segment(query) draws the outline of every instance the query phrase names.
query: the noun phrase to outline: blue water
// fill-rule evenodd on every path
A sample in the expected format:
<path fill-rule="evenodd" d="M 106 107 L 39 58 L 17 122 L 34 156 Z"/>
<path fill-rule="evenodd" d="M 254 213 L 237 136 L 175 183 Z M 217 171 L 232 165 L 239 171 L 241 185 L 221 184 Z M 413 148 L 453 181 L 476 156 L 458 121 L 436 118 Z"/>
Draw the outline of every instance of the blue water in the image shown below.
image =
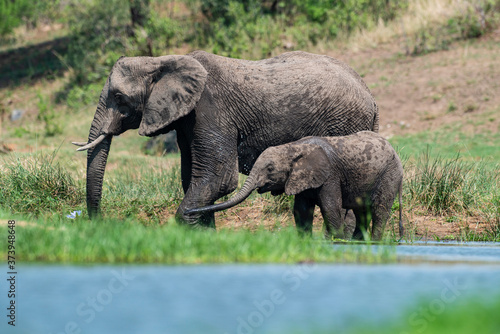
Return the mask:
<path fill-rule="evenodd" d="M 16 327 L 8 326 L 4 314 L 0 329 L 1 333 L 283 333 L 308 333 L 312 330 L 323 330 L 327 333 L 343 332 L 361 324 L 379 325 L 398 318 L 418 330 L 428 315 L 436 316 L 452 305 L 473 296 L 488 301 L 500 296 L 500 255 L 498 246 L 461 247 L 468 250 L 459 251 L 453 248 L 462 246 L 405 246 L 397 246 L 399 257 L 424 255 L 421 259 L 432 260 L 433 255 L 448 254 L 455 261 L 439 265 L 422 261 L 418 264 L 362 265 L 307 264 L 297 265 L 199 265 L 187 266 L 131 265 L 116 266 L 106 265 L 84 266 L 44 265 L 40 264 L 20 266 L 17 274 Z M 406 314 L 421 298 L 427 298 L 423 308 Z M 6 315 L 7 295 L 3 292 L 0 301 Z M 456 262 L 462 255 L 468 257 L 465 263 Z M 9 289 L 2 281 L 2 291 Z M 484 264 L 484 258 L 490 259 Z"/>
<path fill-rule="evenodd" d="M 403 259 L 407 258 L 427 260 L 438 261 L 469 262 L 493 262 L 500 263 L 500 243 L 468 243 L 464 244 L 452 243 L 428 243 L 423 245 L 400 245 L 396 248 L 398 256 Z"/>

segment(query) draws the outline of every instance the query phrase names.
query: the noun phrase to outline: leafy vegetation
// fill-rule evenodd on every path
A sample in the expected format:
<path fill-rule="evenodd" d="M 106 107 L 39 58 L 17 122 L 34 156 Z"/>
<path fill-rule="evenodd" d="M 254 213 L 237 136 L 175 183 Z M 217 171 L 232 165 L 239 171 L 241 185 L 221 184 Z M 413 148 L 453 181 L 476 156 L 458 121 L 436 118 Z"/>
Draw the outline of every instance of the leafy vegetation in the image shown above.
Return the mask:
<path fill-rule="evenodd" d="M 5 0 L 1 3 L 6 14 L 4 37 L 12 33 L 14 28 L 24 22 L 32 22 L 31 27 L 40 22 L 62 22 L 67 32 L 66 48 L 58 50 L 54 58 L 70 70 L 71 78 L 57 98 L 61 103 L 82 95 L 77 101 L 88 103 L 96 98 L 98 93 L 93 84 L 102 85 L 108 74 L 109 69 L 120 56 L 156 56 L 169 53 L 173 49 L 189 44 L 191 48 L 201 48 L 218 54 L 239 58 L 264 58 L 284 50 L 309 49 L 347 37 L 361 30 L 366 30 L 400 20 L 401 16 L 416 10 L 413 1 L 359 0 L 340 1 L 332 0 L 313 1 L 309 0 L 276 1 L 254 0 L 186 0 L 177 2 L 162 0 L 120 0 L 51 1 L 43 0 L 34 2 Z M 500 0 L 484 0 L 478 2 L 464 1 L 452 11 L 443 16 L 447 21 L 432 19 L 416 28 L 403 26 L 407 54 L 418 54 L 446 48 L 449 43 L 458 39 L 477 37 L 494 28 L 499 20 Z"/>
<path fill-rule="evenodd" d="M 201 9 L 205 19 L 197 27 L 196 40 L 199 45 L 208 48 L 217 53 L 233 57 L 240 57 L 248 53 L 256 58 L 265 57 L 273 53 L 276 48 L 302 48 L 334 39 L 342 35 L 348 35 L 355 30 L 369 27 L 375 25 L 379 19 L 384 20 L 393 20 L 399 12 L 406 7 L 407 1 L 389 2 L 381 0 L 349 1 L 311 1 L 307 0 L 283 1 L 271 1 L 251 0 L 243 1 L 221 0 L 202 0 Z"/>
<path fill-rule="evenodd" d="M 4 38 L 11 34 L 15 28 L 23 24 L 30 26 L 36 26 L 41 21 L 51 20 L 56 19 L 57 7 L 61 1 L 46 1 L 48 0 L 41 1 L 19 0 L 14 1 L 8 0 L 0 0 L 0 38 Z"/>
<path fill-rule="evenodd" d="M 11 33 L 14 28 L 21 24 L 21 13 L 27 5 L 28 1 L 23 2 L 19 1 L 18 2 L 14 2 L 7 0 L 1 0 L 0 3 L 0 37 Z"/>
<path fill-rule="evenodd" d="M 416 55 L 441 50 L 446 50 L 453 41 L 480 37 L 496 25 L 499 19 L 500 1 L 494 0 L 486 0 L 482 1 L 466 1 L 459 3 L 454 3 L 453 9 L 445 13 L 441 13 L 441 20 L 445 17 L 445 21 L 440 24 L 431 19 L 411 33 L 407 40 L 407 53 Z"/>
<path fill-rule="evenodd" d="M 87 88 L 94 83 L 102 84 L 108 74 L 109 69 L 120 56 L 156 56 L 168 53 L 170 49 L 181 46 L 185 43 L 219 54 L 233 57 L 262 58 L 274 54 L 278 50 L 303 48 L 333 39 L 341 35 L 347 35 L 352 31 L 374 25 L 380 19 L 387 20 L 394 19 L 399 11 L 405 8 L 406 1 L 392 3 L 382 0 L 348 1 L 269 1 L 251 0 L 245 1 L 221 0 L 213 1 L 205 0 L 201 1 L 185 0 L 182 14 L 178 13 L 178 4 L 165 1 L 132 1 L 131 4 L 142 3 L 139 7 L 144 12 L 141 24 L 136 24 L 130 14 L 132 7 L 124 0 L 101 1 L 97 0 L 86 0 L 64 7 L 69 39 L 68 49 L 64 56 L 64 61 L 71 70 L 72 76 L 66 88 L 59 97 L 61 101 L 82 93 L 94 96 L 99 93 Z M 197 13 L 202 13 L 202 18 L 197 17 Z"/>

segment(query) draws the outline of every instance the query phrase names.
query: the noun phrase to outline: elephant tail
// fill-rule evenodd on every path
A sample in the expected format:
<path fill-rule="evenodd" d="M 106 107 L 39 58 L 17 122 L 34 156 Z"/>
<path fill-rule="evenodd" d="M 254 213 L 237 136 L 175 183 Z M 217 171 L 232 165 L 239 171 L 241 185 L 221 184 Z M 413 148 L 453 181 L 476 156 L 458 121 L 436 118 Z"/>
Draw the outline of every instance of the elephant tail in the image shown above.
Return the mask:
<path fill-rule="evenodd" d="M 403 180 L 402 178 L 399 187 L 399 230 L 400 238 L 403 238 L 404 236 L 403 218 L 402 213 L 402 190 Z"/>
<path fill-rule="evenodd" d="M 206 212 L 211 211 L 209 212 L 214 212 L 223 210 L 234 206 L 240 203 L 247 198 L 256 187 L 255 184 L 254 178 L 251 174 L 245 182 L 243 186 L 239 192 L 227 201 L 222 203 L 216 204 L 211 205 L 199 208 L 194 208 L 186 210 L 184 214 L 188 215 Z"/>
<path fill-rule="evenodd" d="M 378 133 L 379 131 L 379 113 L 378 106 L 376 102 L 374 102 L 375 112 L 374 116 L 373 125 L 372 131 Z"/>

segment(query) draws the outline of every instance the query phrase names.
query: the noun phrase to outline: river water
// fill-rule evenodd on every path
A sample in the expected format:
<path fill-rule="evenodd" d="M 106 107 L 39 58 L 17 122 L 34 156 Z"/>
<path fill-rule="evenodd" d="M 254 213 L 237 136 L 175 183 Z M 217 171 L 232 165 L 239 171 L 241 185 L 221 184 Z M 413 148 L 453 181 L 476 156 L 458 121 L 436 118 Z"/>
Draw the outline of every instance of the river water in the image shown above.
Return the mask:
<path fill-rule="evenodd" d="M 4 319 L 0 326 L 1 333 L 256 333 L 309 333 L 313 329 L 327 333 L 343 332 L 361 324 L 376 326 L 398 319 L 417 329 L 455 303 L 477 296 L 488 302 L 500 296 L 500 244 L 474 243 L 464 245 L 435 243 L 436 244 L 397 245 L 398 263 L 386 265 L 303 264 L 291 265 L 201 265 L 179 266 L 151 265 L 94 265 L 90 266 L 30 264 L 19 266 L 17 278 L 16 327 L 8 326 Z M 410 313 L 406 312 L 423 300 L 424 304 Z M 7 305 L 7 295 L 2 292 L 1 305 Z"/>

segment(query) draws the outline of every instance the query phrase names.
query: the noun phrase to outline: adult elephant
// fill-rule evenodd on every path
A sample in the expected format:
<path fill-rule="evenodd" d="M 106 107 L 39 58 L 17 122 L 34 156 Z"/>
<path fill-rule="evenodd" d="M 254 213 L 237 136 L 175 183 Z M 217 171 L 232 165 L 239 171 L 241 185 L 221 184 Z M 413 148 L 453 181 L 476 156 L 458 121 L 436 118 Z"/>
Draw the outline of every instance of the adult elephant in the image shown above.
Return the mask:
<path fill-rule="evenodd" d="M 185 196 L 177 211 L 177 217 L 186 223 L 215 227 L 213 212 L 185 216 L 184 210 L 211 205 L 216 200 L 236 189 L 238 180 L 238 171 L 248 175 L 256 159 L 266 148 L 294 141 L 307 136 L 333 136 L 346 135 L 363 130 L 378 131 L 379 115 L 375 100 L 360 76 L 346 64 L 330 57 L 302 52 L 290 52 L 270 59 L 251 61 L 227 58 L 199 51 L 182 56 L 175 55 L 158 57 L 122 57 L 115 63 L 101 93 L 87 143 L 73 143 L 82 146 L 79 150 L 88 149 L 87 164 L 87 208 L 91 218 L 99 213 L 105 167 L 113 136 L 138 127 L 141 136 L 155 136 L 175 129 L 181 154 L 181 168 L 182 184 Z"/>

